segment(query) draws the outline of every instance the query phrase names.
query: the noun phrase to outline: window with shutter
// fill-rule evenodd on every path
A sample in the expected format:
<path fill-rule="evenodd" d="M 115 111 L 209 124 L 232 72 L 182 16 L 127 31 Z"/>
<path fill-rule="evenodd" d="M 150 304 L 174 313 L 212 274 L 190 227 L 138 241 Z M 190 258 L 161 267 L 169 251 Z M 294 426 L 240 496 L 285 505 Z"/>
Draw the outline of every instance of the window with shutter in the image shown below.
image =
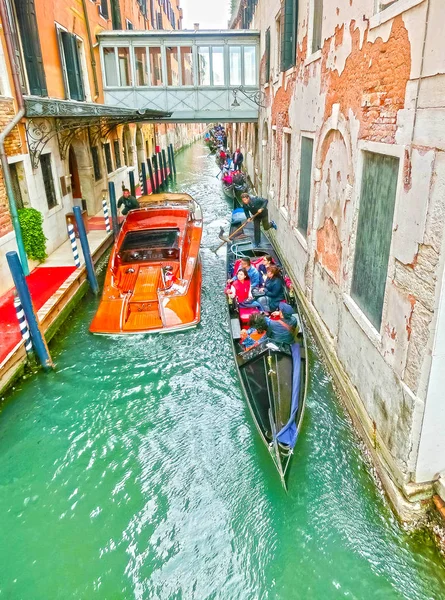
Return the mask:
<path fill-rule="evenodd" d="M 321 47 L 322 24 L 323 16 L 323 0 L 313 0 L 313 17 L 312 40 L 312 53 L 317 52 Z"/>
<path fill-rule="evenodd" d="M 154 5 L 154 0 L 150 0 L 150 15 L 152 28 L 155 29 L 156 27 L 156 15 Z"/>
<path fill-rule="evenodd" d="M 40 164 L 42 172 L 44 185 L 48 208 L 50 209 L 54 208 L 57 204 L 57 198 L 55 190 L 54 183 L 51 160 L 51 156 L 50 152 L 45 154 L 41 154 L 40 159 Z"/>
<path fill-rule="evenodd" d="M 271 48 L 271 40 L 270 29 L 269 27 L 266 31 L 265 38 L 265 83 L 268 83 L 270 79 L 270 70 Z"/>
<path fill-rule="evenodd" d="M 305 137 L 302 137 L 301 143 L 300 176 L 298 202 L 298 210 L 297 229 L 306 237 L 307 235 L 309 208 L 311 188 L 312 170 L 313 144 L 313 139 Z"/>
<path fill-rule="evenodd" d="M 162 14 L 163 13 L 158 12 L 157 15 L 157 27 L 160 31 L 161 30 L 163 29 Z"/>
<path fill-rule="evenodd" d="M 389 256 L 392 237 L 393 223 L 399 167 L 399 159 L 391 156 L 365 152 L 364 159 L 353 272 L 351 295 L 377 330 L 380 331 L 388 271 Z"/>
<path fill-rule="evenodd" d="M 21 39 L 29 86 L 29 90 L 30 94 L 40 96 L 48 96 L 40 43 L 34 0 L 15 0 L 15 5 L 16 13 Z"/>
<path fill-rule="evenodd" d="M 112 28 L 115 30 L 121 30 L 122 28 L 121 14 L 120 9 L 119 0 L 110 0 L 111 6 L 111 10 Z"/>
<path fill-rule="evenodd" d="M 108 0 L 100 0 L 99 11 L 102 17 L 103 17 L 106 19 L 110 18 L 109 17 L 108 2 Z"/>
<path fill-rule="evenodd" d="M 298 0 L 284 0 L 283 24 L 281 31 L 281 45 L 282 49 L 281 56 L 281 70 L 285 71 L 296 64 L 297 29 L 298 25 Z"/>
<path fill-rule="evenodd" d="M 84 101 L 85 97 L 79 52 L 77 37 L 75 35 L 65 31 L 61 31 L 60 36 L 62 47 L 66 72 L 66 78 L 68 90 L 68 95 L 71 100 Z"/>
<path fill-rule="evenodd" d="M 14 59 L 16 70 L 18 74 L 21 90 L 23 94 L 27 94 L 26 80 L 20 46 L 19 35 L 17 29 L 16 21 L 14 15 L 13 8 L 11 4 L 11 0 L 6 0 L 6 12 L 11 35 L 14 54 Z"/>

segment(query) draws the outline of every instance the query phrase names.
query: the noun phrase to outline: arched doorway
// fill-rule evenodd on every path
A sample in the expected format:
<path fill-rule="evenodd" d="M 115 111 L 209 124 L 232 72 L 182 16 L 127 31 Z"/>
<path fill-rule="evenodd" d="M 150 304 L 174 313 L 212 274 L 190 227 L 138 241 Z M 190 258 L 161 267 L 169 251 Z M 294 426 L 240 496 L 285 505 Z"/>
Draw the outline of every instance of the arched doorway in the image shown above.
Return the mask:
<path fill-rule="evenodd" d="M 73 203 L 78 206 L 81 206 L 82 192 L 77 161 L 76 155 L 73 147 L 70 145 L 69 152 L 68 163 L 70 176 L 71 180 L 71 188 L 73 200 Z"/>
<path fill-rule="evenodd" d="M 71 182 L 71 191 L 73 200 L 73 204 L 80 206 L 87 210 L 90 215 L 96 214 L 99 210 L 99 206 L 95 196 L 93 167 L 88 144 L 81 136 L 72 140 L 69 150 L 65 169 L 69 171 Z"/>

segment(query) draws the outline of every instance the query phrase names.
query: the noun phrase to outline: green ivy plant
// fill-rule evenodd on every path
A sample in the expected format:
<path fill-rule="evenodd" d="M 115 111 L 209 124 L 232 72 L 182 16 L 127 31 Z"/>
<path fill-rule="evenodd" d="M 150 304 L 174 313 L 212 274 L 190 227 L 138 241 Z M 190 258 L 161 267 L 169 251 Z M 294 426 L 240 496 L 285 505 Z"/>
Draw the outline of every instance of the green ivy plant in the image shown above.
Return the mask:
<path fill-rule="evenodd" d="M 39 211 L 33 208 L 24 208 L 17 211 L 26 253 L 30 259 L 42 261 L 47 257 L 46 250 L 46 238 L 43 231 L 43 216 Z"/>

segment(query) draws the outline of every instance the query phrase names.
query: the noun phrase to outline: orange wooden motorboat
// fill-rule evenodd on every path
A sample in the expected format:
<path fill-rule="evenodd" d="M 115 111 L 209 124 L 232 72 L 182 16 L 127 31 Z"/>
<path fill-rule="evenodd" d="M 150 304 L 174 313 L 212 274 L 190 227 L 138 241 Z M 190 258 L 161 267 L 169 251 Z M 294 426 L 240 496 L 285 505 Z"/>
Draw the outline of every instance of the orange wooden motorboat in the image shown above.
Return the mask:
<path fill-rule="evenodd" d="M 202 233 L 202 213 L 199 205 L 187 194 L 166 194 L 147 195 L 139 199 L 141 208 L 129 211 L 114 245 L 109 261 L 101 303 L 91 324 L 90 331 L 99 334 L 127 334 L 165 332 L 183 330 L 197 325 L 200 320 L 200 305 L 202 272 L 199 252 Z"/>

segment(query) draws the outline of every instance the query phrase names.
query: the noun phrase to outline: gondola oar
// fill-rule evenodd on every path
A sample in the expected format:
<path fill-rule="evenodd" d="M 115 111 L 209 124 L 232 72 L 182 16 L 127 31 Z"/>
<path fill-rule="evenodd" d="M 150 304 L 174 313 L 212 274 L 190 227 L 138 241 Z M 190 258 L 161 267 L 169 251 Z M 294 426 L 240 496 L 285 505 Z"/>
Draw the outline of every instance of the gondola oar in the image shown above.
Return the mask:
<path fill-rule="evenodd" d="M 281 459 L 278 447 L 276 427 L 273 416 L 272 410 L 270 407 L 268 411 L 272 437 L 272 442 L 270 442 L 269 447 L 271 453 L 273 448 L 275 455 L 275 461 L 276 465 L 283 487 L 287 491 L 284 473 L 282 468 Z"/>
<path fill-rule="evenodd" d="M 241 230 L 250 222 L 254 219 L 256 215 L 254 215 L 248 219 L 237 229 L 216 248 L 212 248 L 211 250 L 215 253 L 222 247 L 227 243 Z"/>

